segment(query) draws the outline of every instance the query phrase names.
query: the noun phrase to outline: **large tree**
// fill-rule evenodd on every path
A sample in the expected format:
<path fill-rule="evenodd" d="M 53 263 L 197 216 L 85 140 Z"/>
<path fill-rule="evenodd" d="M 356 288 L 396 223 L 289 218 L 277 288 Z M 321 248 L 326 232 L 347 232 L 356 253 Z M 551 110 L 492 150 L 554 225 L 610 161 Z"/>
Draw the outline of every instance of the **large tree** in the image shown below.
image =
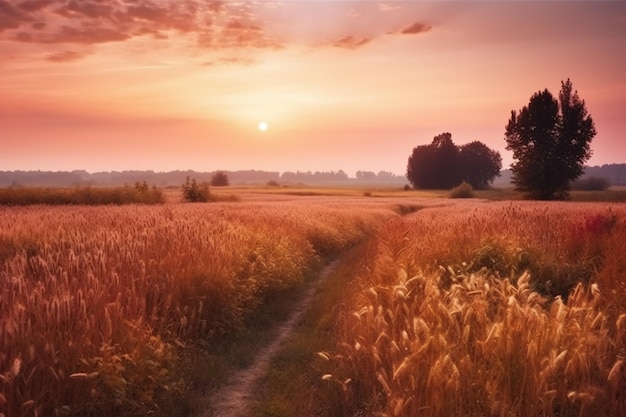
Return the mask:
<path fill-rule="evenodd" d="M 546 200 L 544 199 L 566 198 L 572 181 L 576 180 L 583 172 L 584 164 L 591 156 L 590 144 L 596 133 L 594 123 L 586 108 L 585 102 L 579 98 L 577 91 L 573 91 L 570 79 L 562 83 L 558 101 L 547 89 L 536 93 L 531 97 L 528 106 L 524 106 L 519 112 L 513 111 L 506 127 L 505 138 L 507 145 L 506 149 L 513 151 L 514 162 L 511 166 L 513 174 L 513 182 L 518 190 L 525 192 L 532 198 Z"/>
<path fill-rule="evenodd" d="M 500 175 L 500 171 L 502 167 L 502 159 L 500 153 L 491 149 L 479 141 L 474 141 L 467 144 L 460 146 L 459 159 L 459 166 L 461 174 L 461 179 L 467 182 L 475 189 L 482 189 L 487 188 L 496 176 Z"/>
<path fill-rule="evenodd" d="M 428 189 L 448 189 L 454 187 L 464 180 L 468 182 L 475 188 L 485 188 L 498 175 L 501 168 L 501 158 L 499 153 L 490 149 L 482 143 L 477 141 L 459 147 L 452 142 L 451 133 L 442 133 L 434 138 L 430 145 L 421 145 L 414 148 L 412 154 L 409 158 L 407 168 L 407 177 L 415 188 Z"/>
<path fill-rule="evenodd" d="M 452 188 L 458 181 L 457 167 L 458 149 L 452 140 L 450 133 L 442 133 L 434 138 L 430 145 L 422 145 L 414 148 L 407 165 L 407 177 L 412 184 L 417 188 L 428 189 L 435 189 Z"/>

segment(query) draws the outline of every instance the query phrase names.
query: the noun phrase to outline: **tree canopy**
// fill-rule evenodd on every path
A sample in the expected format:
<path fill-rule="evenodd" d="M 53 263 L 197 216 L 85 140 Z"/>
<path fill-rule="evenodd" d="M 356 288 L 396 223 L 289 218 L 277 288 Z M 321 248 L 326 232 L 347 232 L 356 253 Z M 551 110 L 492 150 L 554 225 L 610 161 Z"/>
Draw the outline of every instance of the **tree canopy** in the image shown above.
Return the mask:
<path fill-rule="evenodd" d="M 511 166 L 513 174 L 513 181 L 517 190 L 525 192 L 532 198 L 544 200 L 567 197 L 571 182 L 577 179 L 583 172 L 585 163 L 591 156 L 590 144 L 596 133 L 595 125 L 586 108 L 585 102 L 579 98 L 577 91 L 573 91 L 571 80 L 562 81 L 558 100 L 546 89 L 533 94 L 528 105 L 517 112 L 513 110 L 505 131 L 506 149 L 513 151 L 514 162 Z"/>
<path fill-rule="evenodd" d="M 430 145 L 421 145 L 414 148 L 412 154 L 409 158 L 407 168 L 407 177 L 415 188 L 430 189 L 449 189 L 464 181 L 468 182 L 473 187 L 479 189 L 487 187 L 499 173 L 502 166 L 500 154 L 496 151 L 492 150 L 478 140 L 459 147 L 452 142 L 452 135 L 447 132 L 436 136 Z"/>

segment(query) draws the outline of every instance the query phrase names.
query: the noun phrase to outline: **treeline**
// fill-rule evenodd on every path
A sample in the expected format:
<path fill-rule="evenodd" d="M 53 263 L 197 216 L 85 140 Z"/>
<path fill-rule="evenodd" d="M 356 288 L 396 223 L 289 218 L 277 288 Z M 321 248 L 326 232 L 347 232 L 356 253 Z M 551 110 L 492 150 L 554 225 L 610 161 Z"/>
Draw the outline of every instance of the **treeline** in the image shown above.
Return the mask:
<path fill-rule="evenodd" d="M 626 164 L 622 163 L 623 164 L 607 164 L 600 166 L 586 167 L 582 179 L 590 177 L 603 178 L 609 181 L 610 185 L 626 185 Z"/>
<path fill-rule="evenodd" d="M 205 182 L 210 183 L 212 176 L 218 171 L 210 172 L 198 172 L 193 170 L 160 172 L 136 170 L 101 172 L 90 173 L 82 170 L 73 171 L 0 171 L 0 187 L 23 186 L 55 187 L 72 186 L 122 186 L 128 184 L 132 185 L 138 182 L 143 182 L 160 187 L 180 187 L 186 180 L 187 176 L 194 178 L 200 183 Z M 382 184 L 407 184 L 407 177 L 386 171 L 381 171 L 377 173 L 370 171 L 356 171 L 356 177 L 349 177 L 343 170 L 326 172 L 297 171 L 293 172 L 279 172 L 256 170 L 241 170 L 239 171 L 225 171 L 231 184 L 266 184 L 271 181 L 282 184 L 350 183 L 355 184 L 377 183 Z M 607 164 L 600 166 L 585 167 L 585 172 L 581 178 L 590 177 L 605 178 L 612 185 L 626 185 L 626 163 L 621 164 Z M 510 186 L 511 174 L 510 170 L 501 170 L 501 176 L 494 181 L 494 186 Z"/>
<path fill-rule="evenodd" d="M 178 187 L 185 182 L 187 177 L 195 178 L 198 183 L 209 182 L 218 171 L 204 172 L 199 172 L 191 170 L 179 171 L 157 172 L 150 170 L 138 170 L 99 172 L 92 173 L 82 170 L 72 171 L 0 171 L 0 187 L 37 186 L 42 187 L 83 186 L 119 186 L 144 182 L 161 187 L 173 186 Z M 385 171 L 376 173 L 369 171 L 358 171 L 356 178 L 351 178 L 343 170 L 323 172 L 300 171 L 292 172 L 280 172 L 256 170 L 240 170 L 238 171 L 219 171 L 226 174 L 230 184 L 266 184 L 270 182 L 285 184 L 293 184 L 354 183 L 395 183 L 402 184 L 406 183 L 406 177 Z"/>
<path fill-rule="evenodd" d="M 584 172 L 578 181 L 586 180 L 593 178 L 598 178 L 606 180 L 612 186 L 626 186 L 626 163 L 622 163 L 620 164 L 606 164 L 599 166 L 588 166 L 584 168 Z M 512 174 L 510 168 L 505 170 L 502 170 L 499 177 L 495 179 L 493 185 L 497 187 L 506 187 L 511 186 Z"/>
<path fill-rule="evenodd" d="M 45 187 L 64 186 L 118 186 L 140 182 L 146 182 L 160 187 L 173 186 L 179 187 L 185 182 L 187 177 L 193 177 L 199 182 L 211 182 L 211 177 L 219 171 L 207 172 L 198 172 L 193 170 L 160 172 L 149 170 L 137 170 L 111 171 L 90 173 L 83 170 L 76 170 L 72 171 L 0 171 L 0 186 L 41 186 Z M 244 171 L 224 171 L 228 176 L 230 183 L 265 183 L 272 180 L 278 181 L 280 177 L 280 172 L 274 172 L 250 170 Z"/>

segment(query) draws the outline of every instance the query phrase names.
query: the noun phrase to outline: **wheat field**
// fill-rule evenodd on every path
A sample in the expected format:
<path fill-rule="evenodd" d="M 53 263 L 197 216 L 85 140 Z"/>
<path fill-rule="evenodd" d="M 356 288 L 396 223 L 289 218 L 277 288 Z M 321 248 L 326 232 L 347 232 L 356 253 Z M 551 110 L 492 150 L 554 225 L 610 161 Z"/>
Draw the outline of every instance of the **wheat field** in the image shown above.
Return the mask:
<path fill-rule="evenodd" d="M 333 407 L 337 414 L 379 416 L 626 416 L 626 303 L 626 208 L 592 203 L 537 203 L 533 202 L 497 203 L 470 202 L 459 205 L 427 209 L 386 224 L 370 243 L 367 260 L 361 262 L 355 273 L 358 287 L 351 296 L 350 307 L 341 314 L 336 347 L 319 353 L 317 366 L 327 390 L 336 391 L 341 402 Z"/>
<path fill-rule="evenodd" d="M 364 238 L 373 228 L 398 215 L 389 204 L 346 202 L 309 199 L 305 201 L 258 201 L 246 203 L 170 204 L 164 206 L 84 207 L 0 207 L 0 361 L 0 416 L 129 416 L 162 415 L 186 394 L 192 382 L 181 368 L 187 348 L 199 345 L 209 353 L 221 339 L 244 330 L 260 306 L 287 289 L 300 285 L 321 263 Z"/>
<path fill-rule="evenodd" d="M 355 276 L 340 305 L 328 349 L 309 359 L 308 369 L 315 371 L 334 404 L 321 407 L 341 416 L 626 416 L 626 308 L 623 302 L 626 292 L 626 208 L 599 203 L 558 203 L 459 201 L 443 199 L 400 199 L 340 196 L 282 196 L 252 196 L 239 203 L 132 205 L 121 207 L 0 207 L 0 417 L 61 416 L 166 416 L 194 389 L 194 359 L 212 360 L 222 340 L 247 331 L 260 309 L 302 285 L 320 266 L 366 238 L 364 253 L 348 271 Z"/>

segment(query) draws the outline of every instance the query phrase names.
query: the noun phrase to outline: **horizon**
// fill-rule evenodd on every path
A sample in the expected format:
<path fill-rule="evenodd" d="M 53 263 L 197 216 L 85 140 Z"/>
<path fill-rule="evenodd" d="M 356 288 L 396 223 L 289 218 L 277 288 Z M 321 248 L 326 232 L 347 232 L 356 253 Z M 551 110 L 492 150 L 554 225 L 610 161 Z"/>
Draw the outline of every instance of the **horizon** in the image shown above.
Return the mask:
<path fill-rule="evenodd" d="M 381 1 L 186 2 L 145 0 L 140 6 L 113 2 L 42 1 L 0 2 L 0 55 L 4 64 L 0 71 L 0 120 L 3 148 L 0 154 L 0 170 L 105 172 L 131 170 L 174 171 L 344 171 L 352 178 L 358 170 L 404 175 L 412 148 L 430 143 L 437 134 L 449 131 L 458 146 L 477 139 L 502 154 L 503 170 L 510 168 L 512 153 L 505 150 L 504 127 L 512 111 L 527 105 L 532 94 L 546 88 L 557 96 L 561 82 L 570 77 L 599 130 L 591 145 L 593 155 L 586 165 L 593 166 L 624 162 L 626 121 L 622 114 L 626 102 L 626 4 L 622 1 L 546 2 L 433 2 Z"/>

